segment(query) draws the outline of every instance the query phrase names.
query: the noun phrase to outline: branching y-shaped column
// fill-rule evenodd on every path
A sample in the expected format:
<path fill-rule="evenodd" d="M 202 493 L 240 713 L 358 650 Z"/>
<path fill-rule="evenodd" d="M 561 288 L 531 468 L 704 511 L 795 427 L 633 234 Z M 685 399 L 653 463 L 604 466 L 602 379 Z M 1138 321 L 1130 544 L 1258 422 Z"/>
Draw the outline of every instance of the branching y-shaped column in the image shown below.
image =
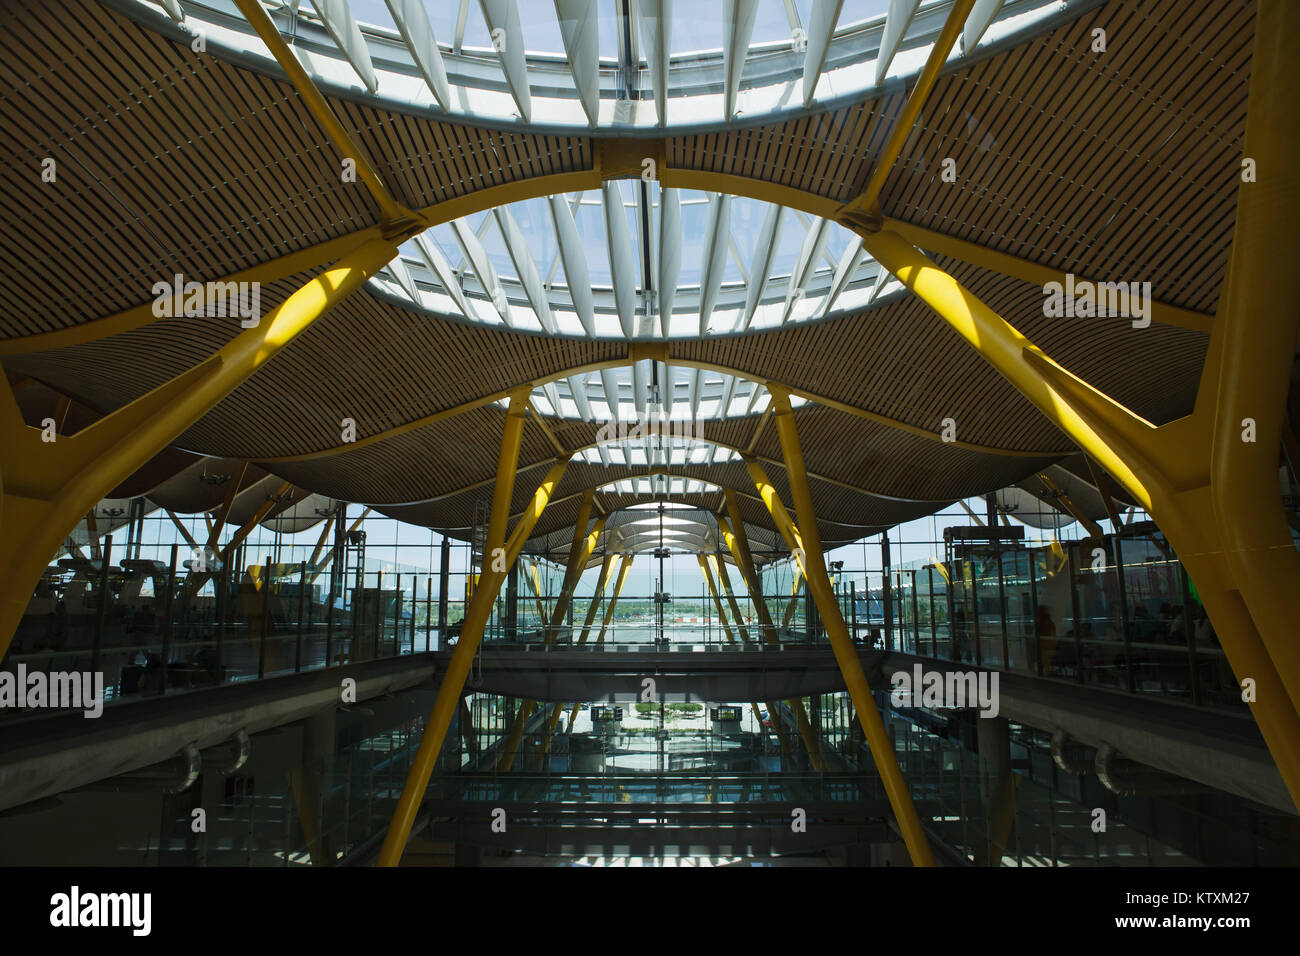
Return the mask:
<path fill-rule="evenodd" d="M 1153 516 L 1187 568 L 1238 680 L 1253 682 L 1253 697 L 1244 694 L 1294 801 L 1300 803 L 1300 643 L 1294 640 L 1294 599 L 1300 588 L 1300 562 L 1286 525 L 1276 479 L 1285 403 L 1295 345 L 1300 294 L 1300 240 L 1292 223 L 1300 188 L 1290 170 L 1300 142 L 1294 104 L 1300 97 L 1300 78 L 1289 57 L 1300 39 L 1300 7 L 1285 0 L 1260 0 L 1245 138 L 1245 157 L 1254 161 L 1258 180 L 1239 185 L 1237 220 L 1226 282 L 1192 414 L 1156 427 L 1064 369 L 899 234 L 862 229 L 866 250 L 925 302 Z"/>
<path fill-rule="evenodd" d="M 307 328 L 396 255 L 400 239 L 363 242 L 287 298 L 254 326 L 242 331 L 207 360 L 82 430 L 51 442 L 43 441 L 41 430 L 27 427 L 8 384 L 0 380 L 0 478 L 3 482 L 0 503 L 0 657 L 7 651 L 36 581 L 69 532 L 103 496 L 160 451 Z"/>

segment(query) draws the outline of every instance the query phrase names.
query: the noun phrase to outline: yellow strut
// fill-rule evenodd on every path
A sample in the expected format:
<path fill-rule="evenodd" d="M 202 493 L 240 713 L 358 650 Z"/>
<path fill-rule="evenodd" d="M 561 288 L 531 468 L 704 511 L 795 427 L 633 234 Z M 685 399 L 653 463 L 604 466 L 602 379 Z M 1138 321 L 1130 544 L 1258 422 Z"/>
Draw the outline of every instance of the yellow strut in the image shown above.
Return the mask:
<path fill-rule="evenodd" d="M 293 293 L 254 326 L 243 330 L 204 362 L 78 432 L 46 444 L 38 429 L 27 428 L 7 383 L 0 382 L 0 470 L 3 481 L 3 501 L 0 505 L 0 644 L 0 657 L 6 652 L 40 574 L 71 528 L 109 491 L 155 455 L 397 254 L 397 242 L 373 239 L 358 246 Z"/>
<path fill-rule="evenodd" d="M 613 594 L 602 620 L 602 625 L 597 638 L 596 644 L 603 643 L 605 634 L 612 620 L 622 590 L 631 568 L 634 558 L 633 553 L 625 553 L 622 558 L 616 580 Z M 571 727 L 576 719 L 579 704 L 575 702 L 570 713 L 569 722 Z"/>
<path fill-rule="evenodd" d="M 849 635 L 825 568 L 819 533 L 788 393 L 779 386 L 768 384 L 785 461 L 788 479 L 800 531 L 799 547 L 804 556 L 808 585 L 815 600 L 837 661 L 913 864 L 917 866 L 934 866 L 933 855 L 854 646 Z"/>
<path fill-rule="evenodd" d="M 396 866 L 399 862 L 452 719 L 458 707 L 461 693 L 482 637 L 484 628 L 493 610 L 497 595 L 507 575 L 505 571 L 495 571 L 490 563 L 471 599 L 457 644 L 443 676 L 441 685 L 379 855 L 377 865 L 387 867 Z M 506 568 L 517 560 L 525 542 L 550 500 L 568 464 L 561 459 L 550 469 L 535 493 L 531 504 L 519 520 L 506 545 Z M 512 475 L 499 477 L 502 481 L 514 479 Z"/>
<path fill-rule="evenodd" d="M 726 507 L 731 517 L 730 522 L 721 515 L 717 516 L 720 532 L 731 551 L 748 589 L 767 644 L 774 645 L 779 644 L 779 637 L 767 610 L 765 601 L 756 584 L 757 572 L 753 562 L 735 492 L 726 489 L 725 494 Z M 796 724 L 813 770 L 820 773 L 823 769 L 820 744 L 814 732 L 801 699 L 791 699 L 788 703 L 796 717 Z M 723 563 L 719 561 L 717 565 L 724 585 L 728 584 Z"/>

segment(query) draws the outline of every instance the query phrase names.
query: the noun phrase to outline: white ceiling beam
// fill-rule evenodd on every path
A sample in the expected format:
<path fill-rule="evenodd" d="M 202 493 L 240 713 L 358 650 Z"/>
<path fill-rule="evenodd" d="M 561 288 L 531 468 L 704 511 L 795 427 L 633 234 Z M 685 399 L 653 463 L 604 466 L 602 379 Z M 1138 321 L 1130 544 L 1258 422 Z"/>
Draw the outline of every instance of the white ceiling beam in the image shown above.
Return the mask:
<path fill-rule="evenodd" d="M 564 415 L 561 403 L 558 387 L 556 383 L 553 381 L 542 384 L 542 390 L 544 395 L 551 406 L 554 415 L 558 417 Z"/>
<path fill-rule="evenodd" d="M 737 377 L 730 375 L 724 375 L 724 386 L 722 390 L 722 397 L 719 409 L 719 417 L 724 419 L 729 416 L 729 411 L 737 381 Z"/>
<path fill-rule="evenodd" d="M 792 33 L 796 30 L 802 30 L 802 23 L 797 9 L 793 0 L 783 0 L 788 22 Z"/>
<path fill-rule="evenodd" d="M 639 360 L 633 363 L 633 395 L 634 403 L 638 416 L 644 421 L 649 399 L 650 360 Z"/>
<path fill-rule="evenodd" d="M 702 396 L 703 376 L 703 370 L 697 368 L 689 378 L 688 399 L 691 409 L 692 419 L 698 421 L 700 414 L 700 405 Z"/>
<path fill-rule="evenodd" d="M 757 241 L 746 292 L 746 302 L 741 324 L 741 331 L 748 330 L 752 322 L 771 273 L 771 265 L 778 245 L 785 207 L 771 203 L 768 207 Z"/>
<path fill-rule="evenodd" d="M 400 251 L 398 255 L 386 265 L 390 275 L 416 305 L 420 305 L 421 301 L 418 290 L 410 273 L 402 259 Z"/>
<path fill-rule="evenodd" d="M 551 195 L 548 202 L 557 237 L 557 242 L 571 298 L 580 321 L 589 338 L 596 338 L 596 322 L 594 305 L 585 250 L 574 219 L 572 208 L 563 195 Z"/>
<path fill-rule="evenodd" d="M 558 328 L 537 268 L 522 231 L 506 205 L 493 208 L 493 214 L 505 241 L 506 248 L 528 300 L 545 331 L 552 335 L 557 334 Z"/>
<path fill-rule="evenodd" d="M 739 248 L 736 244 L 734 234 L 729 237 L 729 250 L 732 262 L 736 265 L 741 277 L 742 283 L 747 286 L 749 281 L 749 264 L 743 261 Z"/>
<path fill-rule="evenodd" d="M 480 0 L 480 6 L 505 76 L 507 85 L 515 101 L 521 117 L 526 123 L 531 122 L 531 97 L 526 61 L 526 41 L 523 35 L 517 0 Z"/>
<path fill-rule="evenodd" d="M 486 250 L 475 231 L 470 228 L 466 220 L 458 219 L 451 222 L 454 234 L 470 267 L 483 286 L 490 299 L 491 305 L 507 327 L 513 328 L 513 320 L 507 298 Z"/>
<path fill-rule="evenodd" d="M 883 290 L 890 278 L 890 273 L 882 266 L 878 266 L 878 272 L 867 300 L 866 305 L 871 306 Z"/>
<path fill-rule="evenodd" d="M 728 247 L 727 238 L 730 233 L 731 195 L 713 194 L 710 199 L 709 221 L 705 237 L 704 254 L 701 271 L 699 334 L 702 338 L 707 333 L 709 322 L 721 287 Z"/>
<path fill-rule="evenodd" d="M 423 0 L 385 0 L 396 26 L 422 75 L 439 105 L 445 111 L 451 112 L 451 96 L 445 67 Z"/>
<path fill-rule="evenodd" d="M 838 23 L 843 0 L 813 0 L 807 31 L 801 90 L 804 108 L 811 105 L 825 64 L 831 41 Z"/>
<path fill-rule="evenodd" d="M 835 302 L 851 280 L 863 255 L 863 240 L 861 236 L 855 234 L 842 255 L 836 267 L 831 286 L 820 313 L 823 317 L 829 313 Z"/>
<path fill-rule="evenodd" d="M 666 109 L 671 41 L 672 0 L 639 0 L 636 5 L 640 22 L 642 39 L 649 67 L 657 115 L 657 125 L 661 127 L 666 124 Z"/>
<path fill-rule="evenodd" d="M 464 294 L 461 283 L 436 244 L 425 233 L 415 238 L 416 244 L 427 267 L 437 278 L 444 290 L 453 300 L 465 318 L 473 320 L 477 317 Z"/>
<path fill-rule="evenodd" d="M 782 320 L 782 326 L 788 322 L 799 302 L 804 298 L 808 283 L 815 273 L 829 234 L 830 221 L 823 219 L 816 219 L 806 235 L 788 286 Z"/>
<path fill-rule="evenodd" d="M 371 61 L 368 46 L 352 14 L 348 0 L 311 0 L 322 23 L 336 45 L 347 59 L 369 93 L 376 93 L 379 87 L 378 80 Z"/>
<path fill-rule="evenodd" d="M 478 225 L 474 228 L 474 233 L 481 242 L 484 239 L 493 223 L 493 218 L 487 212 L 483 212 L 479 218 Z M 462 272 L 468 267 L 468 261 L 462 246 L 462 253 L 460 261 L 457 262 L 455 267 L 457 271 Z"/>
<path fill-rule="evenodd" d="M 968 55 L 973 51 L 999 11 L 1003 4 L 1003 0 L 976 0 L 966 21 L 962 34 L 963 52 Z"/>
<path fill-rule="evenodd" d="M 587 395 L 585 377 L 569 376 L 566 381 L 571 395 L 581 417 L 588 422 L 592 422 L 596 420 Z"/>
<path fill-rule="evenodd" d="M 618 421 L 620 417 L 619 408 L 619 391 L 617 381 L 611 368 L 607 370 L 599 370 L 595 373 L 600 377 L 607 404 L 610 409 L 610 421 Z"/>
<path fill-rule="evenodd" d="M 467 23 L 470 0 L 460 0 L 457 17 L 453 47 L 453 51 L 458 55 L 462 52 L 464 39 Z"/>
<path fill-rule="evenodd" d="M 554 0 L 556 12 L 569 65 L 581 104 L 592 128 L 598 126 L 600 101 L 599 58 L 596 0 Z"/>
<path fill-rule="evenodd" d="M 660 193 L 658 276 L 658 302 L 660 322 L 660 333 L 665 339 L 668 335 L 674 299 L 680 274 L 681 256 L 681 224 L 680 197 L 676 188 L 664 188 Z"/>
<path fill-rule="evenodd" d="M 185 19 L 185 15 L 179 0 L 159 0 L 167 14 L 177 23 L 182 23 Z"/>
<path fill-rule="evenodd" d="M 621 326 L 626 337 L 631 341 L 636 333 L 637 279 L 637 264 L 621 192 L 616 181 L 603 183 L 602 192 L 606 224 L 606 232 L 616 308 Z"/>
<path fill-rule="evenodd" d="M 734 114 L 742 75 L 757 14 L 757 0 L 724 0 L 723 25 L 724 107 L 724 119 L 730 119 Z"/>
<path fill-rule="evenodd" d="M 920 0 L 890 0 L 890 4 L 886 17 L 877 59 L 875 81 L 876 85 L 880 85 L 884 79 L 919 6 Z"/>

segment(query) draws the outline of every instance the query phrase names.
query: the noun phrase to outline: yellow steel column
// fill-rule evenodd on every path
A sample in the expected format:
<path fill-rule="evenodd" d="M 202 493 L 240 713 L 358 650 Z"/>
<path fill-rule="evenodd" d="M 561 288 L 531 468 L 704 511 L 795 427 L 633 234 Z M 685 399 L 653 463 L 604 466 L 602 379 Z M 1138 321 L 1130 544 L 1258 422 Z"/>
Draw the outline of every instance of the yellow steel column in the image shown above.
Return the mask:
<path fill-rule="evenodd" d="M 543 600 L 539 567 L 537 561 L 530 561 L 527 571 L 526 580 L 532 590 L 538 614 L 539 625 L 543 625 L 547 621 L 547 617 Z"/>
<path fill-rule="evenodd" d="M 743 518 L 739 510 L 739 503 L 733 491 L 727 490 L 725 494 L 727 507 L 731 517 L 731 523 L 721 516 L 717 517 L 720 532 L 736 560 L 754 605 L 756 615 L 764 632 L 765 644 L 774 645 L 779 644 L 779 637 L 767 610 L 765 600 L 759 592 L 757 584 L 757 573 L 744 529 Z M 814 732 L 801 699 L 792 699 L 788 702 L 796 718 L 796 725 L 814 771 L 819 772 L 823 770 L 820 742 Z M 723 563 L 720 559 L 717 563 L 721 578 L 730 593 L 730 587 Z"/>
<path fill-rule="evenodd" d="M 505 571 L 494 571 L 491 564 L 482 577 L 467 608 L 462 630 L 442 681 L 426 727 L 409 772 L 378 858 L 378 866 L 396 866 L 400 859 L 445 738 L 488 619 L 494 607 L 497 595 L 507 575 Z M 535 493 L 531 504 L 517 523 L 506 544 L 506 568 L 517 559 L 526 540 L 547 505 L 566 469 L 567 461 L 561 459 L 550 469 Z"/>
<path fill-rule="evenodd" d="M 242 331 L 203 363 L 72 435 L 43 443 L 40 430 L 27 427 L 7 383 L 0 381 L 0 469 L 4 499 L 0 512 L 0 657 L 7 649 L 40 574 L 67 534 L 104 495 L 154 456 L 295 338 L 397 254 L 397 241 L 374 240 L 363 243 L 292 294 L 255 325 Z"/>
<path fill-rule="evenodd" d="M 191 594 L 196 593 L 216 572 L 216 565 L 224 567 L 230 557 L 239 546 L 268 515 L 280 499 L 289 492 L 292 485 L 290 481 L 284 481 L 277 489 L 244 523 L 231 537 L 226 544 L 216 555 L 217 559 L 207 571 L 187 576 L 185 586 Z M 215 542 L 215 536 L 210 536 L 210 542 Z"/>
<path fill-rule="evenodd" d="M 716 611 L 729 643 L 734 643 L 735 639 L 728 624 L 714 579 L 710 571 L 710 562 L 717 559 L 712 555 L 698 554 L 697 558 L 706 581 Z M 772 701 L 766 703 L 774 731 L 783 755 L 788 758 L 791 756 L 789 746 Z M 751 703 L 756 721 L 762 734 L 762 722 L 756 704 Z"/>
<path fill-rule="evenodd" d="M 696 554 L 694 560 L 699 562 L 699 569 L 705 577 L 705 581 L 708 585 L 708 593 L 714 602 L 714 608 L 718 613 L 718 622 L 727 636 L 727 644 L 736 644 L 736 639 L 732 636 L 731 627 L 727 627 L 727 616 L 723 612 L 723 602 L 718 599 L 718 589 L 714 583 L 714 578 L 708 570 L 708 564 L 703 554 Z M 764 735 L 762 714 L 758 710 L 758 705 L 750 700 L 749 709 L 754 715 L 754 723 L 758 728 L 759 737 Z M 784 738 L 777 734 L 776 740 L 780 742 L 782 752 L 787 752 Z M 767 713 L 771 714 L 774 709 L 771 704 L 767 704 Z M 776 727 L 775 720 L 771 726 Z"/>
<path fill-rule="evenodd" d="M 245 460 L 240 462 L 223 502 L 218 515 L 209 534 L 208 545 L 209 550 L 215 555 L 222 531 L 227 520 L 234 499 L 239 492 L 249 463 Z"/>
<path fill-rule="evenodd" d="M 308 580 L 309 584 L 314 582 L 333 562 L 337 557 L 342 544 L 331 549 L 320 566 L 314 569 Z M 348 540 L 350 533 L 357 530 L 365 519 L 371 513 L 372 508 L 366 507 L 361 514 L 353 523 L 344 537 L 344 541 Z"/>
<path fill-rule="evenodd" d="M 508 772 L 512 769 L 515 757 L 521 742 L 524 728 L 535 710 L 535 701 L 528 699 L 522 702 L 508 732 L 504 746 L 498 759 L 496 769 L 501 772 Z"/>
<path fill-rule="evenodd" d="M 744 617 L 740 608 L 722 558 L 709 554 L 706 559 L 716 570 L 718 580 L 726 597 L 735 625 L 743 643 L 750 643 L 751 636 L 744 622 Z"/>
<path fill-rule="evenodd" d="M 484 570 L 496 560 L 503 560 L 506 529 L 514 487 L 530 390 L 526 386 L 510 392 L 504 434 L 500 449 L 483 558 Z"/>
<path fill-rule="evenodd" d="M 543 744 L 542 751 L 543 756 L 549 755 L 552 738 L 558 723 L 559 717 L 562 713 L 564 708 L 564 702 L 556 702 L 553 706 L 551 715 L 548 721 Z"/>
<path fill-rule="evenodd" d="M 778 740 L 782 755 L 786 760 L 792 762 L 794 757 L 784 725 L 772 701 L 766 703 L 773 730 Z"/>
<path fill-rule="evenodd" d="M 722 628 L 725 634 L 728 643 L 734 643 L 735 639 L 729 626 L 711 573 L 709 568 L 709 564 L 704 554 L 696 554 L 697 560 L 704 577 Z"/>
<path fill-rule="evenodd" d="M 792 591 L 790 600 L 783 615 L 782 622 L 782 629 L 788 629 L 798 604 L 802 567 L 801 565 L 796 568 L 792 581 Z"/>
<path fill-rule="evenodd" d="M 1210 452 L 1210 486 L 1229 570 L 1295 708 L 1300 708 L 1300 641 L 1296 640 L 1297 596 L 1300 585 L 1300 555 L 1296 552 L 1279 492 L 1278 467 L 1300 312 L 1300 240 L 1294 223 L 1300 200 L 1295 161 L 1300 151 L 1300 118 L 1297 113 L 1300 73 L 1295 64 L 1295 45 L 1300 42 L 1300 6 L 1292 0 L 1259 0 L 1243 151 L 1255 164 L 1256 182 L 1237 184 L 1237 214 L 1229 265 L 1219 309 L 1222 340 L 1217 409 Z M 1254 442 L 1242 440 L 1247 421 L 1254 422 Z"/>
<path fill-rule="evenodd" d="M 322 529 L 312 554 L 307 563 L 308 568 L 315 568 L 323 552 L 331 531 L 336 527 L 335 515 L 331 513 L 321 521 Z"/>
<path fill-rule="evenodd" d="M 794 714 L 798 731 L 808 753 L 814 770 L 820 773 L 823 769 L 823 762 L 821 758 L 821 743 L 807 715 L 806 707 L 802 698 L 793 698 L 788 701 Z"/>
<path fill-rule="evenodd" d="M 603 515 L 597 522 L 594 528 L 588 534 L 588 528 L 594 497 L 594 490 L 587 490 L 582 496 L 561 591 L 557 599 L 545 637 L 545 643 L 550 645 L 556 642 L 577 585 L 598 541 L 607 519 Z"/>
<path fill-rule="evenodd" d="M 1272 645 L 1292 641 L 1293 627 L 1263 635 L 1261 625 L 1276 626 L 1267 614 L 1253 620 L 1240 584 L 1234 577 L 1211 484 L 1210 452 L 1216 419 L 1226 421 L 1218 406 L 1224 400 L 1219 366 L 1225 330 L 1219 327 L 1213 334 L 1193 414 L 1156 428 L 1063 368 L 908 242 L 888 232 L 864 233 L 864 246 L 871 255 L 925 302 L 1091 458 L 1104 468 L 1159 525 L 1192 578 L 1235 676 L 1255 681 L 1255 699 L 1250 703 L 1256 722 L 1294 801 L 1300 806 L 1300 716 L 1271 654 Z M 1263 501 L 1247 499 L 1230 504 L 1242 512 L 1263 507 Z M 1283 593 L 1300 593 L 1298 580 Z M 1283 649 L 1278 660 L 1288 660 Z M 1266 372 L 1277 374 L 1271 363 Z"/>
<path fill-rule="evenodd" d="M 878 771 L 914 866 L 934 866 L 932 853 L 861 664 L 844 622 L 826 571 L 816 519 L 788 393 L 782 387 L 769 383 L 776 422 L 785 460 L 788 480 L 802 537 L 801 542 L 809 588 L 815 600 L 837 661 L 856 710 Z"/>
<path fill-rule="evenodd" d="M 585 645 L 592 625 L 599 608 L 600 600 L 604 593 L 607 584 L 609 571 L 613 563 L 614 553 L 610 552 L 606 554 L 601 564 L 596 584 L 579 639 L 575 642 L 575 646 Z M 543 748 L 543 752 L 548 754 L 552 737 L 557 726 L 559 717 L 563 713 L 564 706 L 562 702 L 555 704 L 548 726 Z M 572 719 L 568 726 L 572 729 Z"/>
<path fill-rule="evenodd" d="M 599 611 L 600 601 L 608 585 L 609 575 L 616 553 L 612 552 L 606 554 L 602 562 L 594 592 L 584 622 L 583 629 L 577 642 L 577 646 L 585 645 L 596 616 Z"/>
<path fill-rule="evenodd" d="M 596 643 L 602 643 L 607 629 L 613 617 L 618 600 L 633 563 L 634 555 L 626 552 L 622 557 L 614 588 L 613 594 L 603 617 L 602 624 Z M 571 727 L 576 719 L 579 703 L 575 703 L 570 713 L 569 723 Z"/>
<path fill-rule="evenodd" d="M 283 39 L 278 29 L 257 0 L 234 0 L 235 4 L 262 39 L 287 75 L 303 102 L 322 127 L 342 157 L 353 161 L 358 175 L 368 188 L 381 210 L 385 225 L 394 226 L 415 220 L 416 215 L 404 207 L 394 198 L 360 145 L 340 122 L 293 51 Z"/>
<path fill-rule="evenodd" d="M 913 129 L 932 88 L 961 33 L 975 0 L 955 0 L 902 110 L 876 160 L 864 191 L 841 210 L 841 216 L 851 216 L 860 212 L 878 215 L 879 195 Z"/>
<path fill-rule="evenodd" d="M 620 595 L 633 563 L 635 555 L 629 552 L 624 555 L 616 582 L 613 596 L 602 620 L 602 625 L 596 641 L 597 645 L 603 642 L 606 632 L 612 621 Z"/>
<path fill-rule="evenodd" d="M 751 457 L 745 456 L 744 462 L 760 496 L 773 518 L 779 532 L 790 549 L 800 572 L 807 577 L 802 550 L 799 544 L 798 530 L 761 464 Z"/>
<path fill-rule="evenodd" d="M 589 490 L 583 494 L 578 517 L 576 521 L 565 576 L 544 641 L 549 647 L 556 641 L 577 584 L 603 530 L 606 519 L 603 515 L 588 535 L 587 530 L 595 490 Z M 498 769 L 506 773 L 512 768 L 526 723 L 536 708 L 536 702 L 528 699 L 521 708 L 511 727 Z M 562 704 L 556 703 L 546 730 L 546 749 L 549 750 L 549 740 L 558 719 Z"/>

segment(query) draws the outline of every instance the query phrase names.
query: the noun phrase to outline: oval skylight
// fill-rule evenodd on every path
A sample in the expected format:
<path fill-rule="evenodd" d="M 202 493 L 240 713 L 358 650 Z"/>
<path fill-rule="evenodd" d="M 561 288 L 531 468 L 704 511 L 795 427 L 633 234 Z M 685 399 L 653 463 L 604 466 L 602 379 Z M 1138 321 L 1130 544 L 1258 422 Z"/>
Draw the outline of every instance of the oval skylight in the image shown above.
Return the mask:
<path fill-rule="evenodd" d="M 616 442 L 643 447 L 649 444 L 663 451 L 676 443 L 691 450 L 706 438 L 702 430 L 703 423 L 764 413 L 770 404 L 770 394 L 761 383 L 738 376 L 641 359 L 629 365 L 587 371 L 546 383 L 533 391 L 530 401 L 541 416 L 600 423 L 623 423 L 642 426 L 638 429 L 611 429 L 596 438 L 602 444 Z M 807 402 L 799 396 L 791 396 L 791 407 L 799 407 Z M 503 399 L 497 403 L 504 408 L 509 400 Z"/>
<path fill-rule="evenodd" d="M 838 224 L 795 210 L 747 198 L 679 189 L 663 189 L 656 183 L 615 179 L 596 191 L 553 196 L 509 204 L 436 226 L 402 245 L 399 257 L 368 282 L 370 288 L 413 308 L 466 321 L 552 335 L 637 340 L 696 337 L 772 329 L 867 307 L 881 295 L 902 292 L 902 286 L 863 251 L 861 238 Z"/>

